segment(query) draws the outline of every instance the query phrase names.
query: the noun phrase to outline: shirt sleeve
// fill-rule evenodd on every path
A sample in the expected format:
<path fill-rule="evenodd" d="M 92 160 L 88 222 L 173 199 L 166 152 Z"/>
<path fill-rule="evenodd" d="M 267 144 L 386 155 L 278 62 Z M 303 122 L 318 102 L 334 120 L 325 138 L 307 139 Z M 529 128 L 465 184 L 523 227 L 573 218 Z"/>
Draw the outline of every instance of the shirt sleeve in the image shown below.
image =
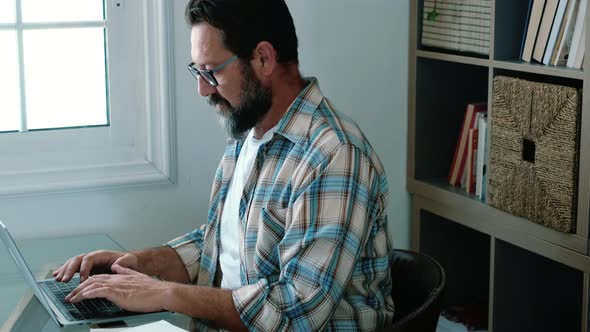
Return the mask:
<path fill-rule="evenodd" d="M 168 242 L 165 244 L 175 250 L 183 262 L 188 273 L 191 281 L 193 281 L 197 278 L 200 266 L 200 260 L 203 247 L 203 241 L 205 230 L 207 225 L 200 226 L 202 227 Z"/>
<path fill-rule="evenodd" d="M 165 244 L 175 250 L 185 266 L 191 281 L 194 283 L 199 274 L 201 257 L 203 250 L 205 234 L 209 226 L 208 224 L 204 224 L 198 229 L 172 240 Z M 216 171 L 212 191 L 209 210 L 209 222 L 213 219 L 212 214 L 216 209 L 219 202 L 219 195 L 223 174 L 223 159 L 222 159 Z"/>
<path fill-rule="evenodd" d="M 270 285 L 267 278 L 233 291 L 233 301 L 244 324 L 253 330 L 268 331 L 287 330 L 310 331 L 321 330 L 328 323 L 345 292 L 355 266 L 366 243 L 370 231 L 379 189 L 380 178 L 368 158 L 352 145 L 340 146 L 321 164 L 310 172 L 298 192 L 291 211 L 287 213 L 284 236 L 278 246 L 281 270 L 279 279 Z"/>

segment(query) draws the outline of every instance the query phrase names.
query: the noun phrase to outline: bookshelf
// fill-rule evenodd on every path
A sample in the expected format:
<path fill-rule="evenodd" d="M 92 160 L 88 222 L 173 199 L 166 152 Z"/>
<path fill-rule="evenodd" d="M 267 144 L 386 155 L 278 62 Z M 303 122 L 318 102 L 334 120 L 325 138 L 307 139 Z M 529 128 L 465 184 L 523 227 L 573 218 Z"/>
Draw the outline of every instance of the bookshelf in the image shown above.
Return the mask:
<path fill-rule="evenodd" d="M 407 189 L 412 195 L 412 247 L 439 260 L 447 272 L 448 285 L 445 304 L 482 305 L 487 307 L 487 331 L 575 331 L 590 332 L 590 260 L 589 243 L 590 203 L 590 92 L 583 95 L 580 125 L 580 144 L 576 228 L 573 233 L 562 233 L 491 207 L 465 191 L 448 184 L 447 178 L 466 105 L 471 102 L 487 101 L 489 118 L 493 118 L 492 83 L 495 76 L 504 75 L 536 81 L 570 86 L 586 90 L 590 79 L 590 73 L 583 70 L 534 64 L 520 61 L 520 49 L 529 0 L 491 0 L 490 51 L 488 56 L 472 53 L 464 53 L 421 46 L 423 0 L 411 0 L 409 68 Z M 590 44 L 590 28 L 586 26 L 586 51 Z"/>

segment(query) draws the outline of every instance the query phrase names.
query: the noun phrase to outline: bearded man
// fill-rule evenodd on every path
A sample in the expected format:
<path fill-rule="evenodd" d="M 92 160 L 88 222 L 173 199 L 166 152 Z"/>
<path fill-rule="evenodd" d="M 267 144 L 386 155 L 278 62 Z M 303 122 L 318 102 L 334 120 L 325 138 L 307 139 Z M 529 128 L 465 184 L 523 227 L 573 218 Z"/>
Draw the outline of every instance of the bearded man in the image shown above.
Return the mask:
<path fill-rule="evenodd" d="M 298 66 L 298 42 L 292 17 L 284 0 L 191 0 L 186 9 L 186 17 L 191 29 L 191 62 L 187 68 L 195 78 L 198 90 L 220 114 L 229 136 L 225 152 L 215 176 L 207 222 L 203 226 L 160 247 L 131 252 L 98 251 L 73 257 L 55 272 L 56 280 L 67 282 L 79 271 L 82 283 L 66 299 L 74 303 L 90 298 L 105 297 L 124 309 L 135 311 L 169 310 L 194 317 L 199 327 L 211 327 L 231 330 L 294 331 L 381 330 L 393 317 L 390 268 L 391 250 L 387 228 L 387 182 L 381 162 L 358 126 L 349 118 L 333 109 L 320 90 L 318 79 L 301 77 Z M 89 276 L 94 267 L 109 267 L 115 274 Z"/>

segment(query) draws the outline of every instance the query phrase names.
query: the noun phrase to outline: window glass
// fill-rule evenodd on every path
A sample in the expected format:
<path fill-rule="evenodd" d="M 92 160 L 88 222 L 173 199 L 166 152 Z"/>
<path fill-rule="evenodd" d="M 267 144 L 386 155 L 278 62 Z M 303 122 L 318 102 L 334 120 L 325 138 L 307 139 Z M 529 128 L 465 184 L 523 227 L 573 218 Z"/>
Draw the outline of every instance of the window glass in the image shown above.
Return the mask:
<path fill-rule="evenodd" d="M 78 28 L 76 29 L 51 29 L 29 30 L 24 31 L 25 86 L 27 107 L 26 113 L 28 129 L 41 129 L 71 127 L 108 124 L 105 54 L 104 28 Z"/>
<path fill-rule="evenodd" d="M 0 0 L 0 23 L 15 23 L 16 19 L 15 18 L 15 0 Z"/>
<path fill-rule="evenodd" d="M 1 97 L 0 98 L 0 132 L 7 131 L 12 131 L 19 130 L 20 126 L 20 114 L 19 75 L 17 49 L 16 31 L 4 31 L 0 30 L 0 57 L 0 84 Z"/>
<path fill-rule="evenodd" d="M 98 21 L 103 20 L 104 16 L 103 5 L 103 0 L 21 0 L 22 4 L 22 8 L 23 22 L 51 22 L 74 21 Z"/>

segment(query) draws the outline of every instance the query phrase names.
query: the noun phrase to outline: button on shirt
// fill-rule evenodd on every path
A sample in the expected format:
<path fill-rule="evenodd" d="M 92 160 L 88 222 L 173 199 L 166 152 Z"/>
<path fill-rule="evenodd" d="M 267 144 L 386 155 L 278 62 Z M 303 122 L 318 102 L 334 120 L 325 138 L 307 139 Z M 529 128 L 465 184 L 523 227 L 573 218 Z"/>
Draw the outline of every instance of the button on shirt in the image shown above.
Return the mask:
<path fill-rule="evenodd" d="M 261 139 L 256 139 L 253 128 L 249 133 L 240 152 L 236 165 L 222 213 L 220 231 L 221 232 L 220 239 L 221 243 L 219 260 L 222 273 L 221 288 L 235 289 L 242 285 L 240 274 L 240 239 L 238 229 L 240 226 L 239 222 L 240 202 L 244 188 L 249 176 L 252 174 L 252 170 L 260 147 L 271 139 L 275 129 L 274 127 L 265 133 Z"/>
<path fill-rule="evenodd" d="M 232 291 L 234 304 L 244 325 L 251 330 L 269 331 L 284 330 L 310 331 L 321 330 L 380 330 L 393 318 L 390 268 L 391 250 L 387 228 L 387 182 L 382 164 L 358 126 L 346 116 L 334 110 L 323 96 L 316 79 L 311 79 L 276 126 L 275 134 L 258 152 L 251 174 L 246 182 L 239 202 L 238 229 L 241 286 Z M 168 243 L 178 253 L 194 284 L 215 287 L 219 268 L 222 218 L 232 179 L 244 142 L 230 139 L 215 176 L 207 222 L 200 228 Z"/>

